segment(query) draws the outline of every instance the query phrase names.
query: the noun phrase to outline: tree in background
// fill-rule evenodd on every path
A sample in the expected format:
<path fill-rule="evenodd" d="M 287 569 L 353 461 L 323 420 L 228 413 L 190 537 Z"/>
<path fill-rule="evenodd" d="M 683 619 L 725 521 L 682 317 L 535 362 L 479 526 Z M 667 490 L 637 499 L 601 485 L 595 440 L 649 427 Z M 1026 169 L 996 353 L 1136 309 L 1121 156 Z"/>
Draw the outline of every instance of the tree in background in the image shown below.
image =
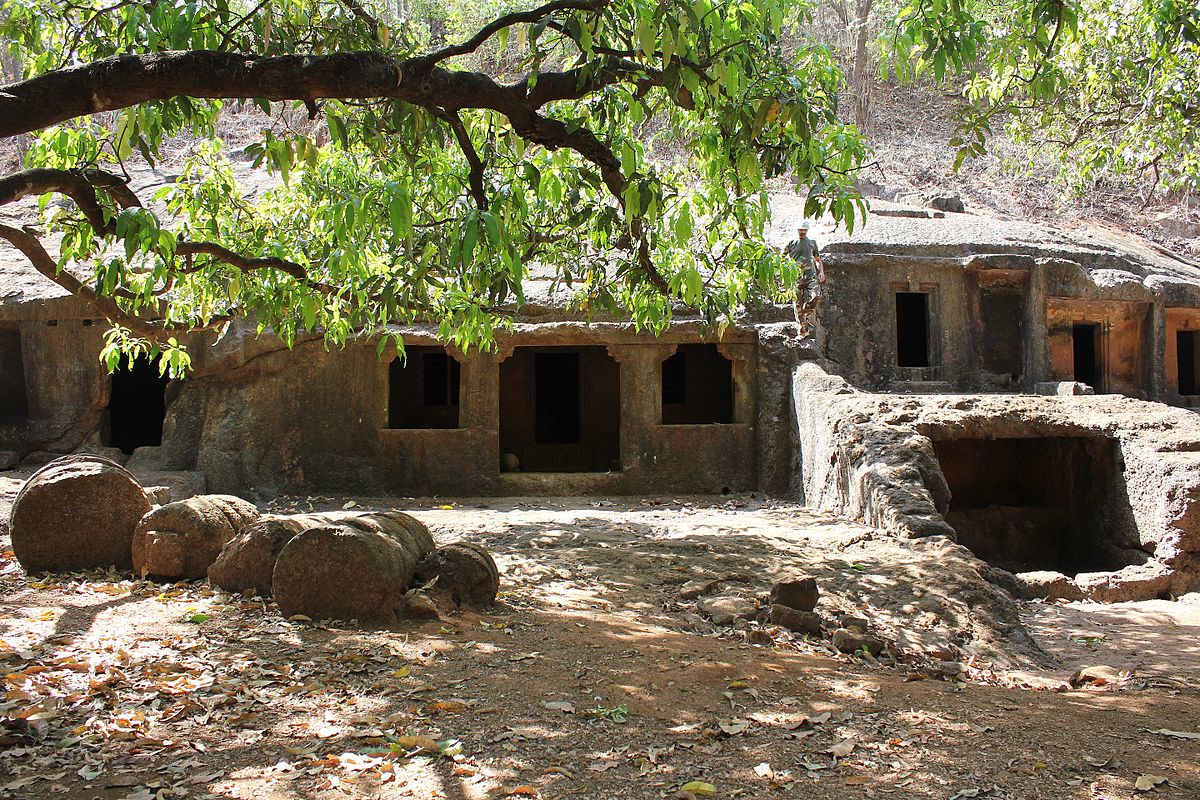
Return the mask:
<path fill-rule="evenodd" d="M 957 165 L 966 157 L 983 153 L 996 121 L 1006 122 L 1009 134 L 1035 151 L 1057 156 L 1065 177 L 1081 187 L 1104 173 L 1149 175 L 1157 187 L 1184 191 L 1200 189 L 1200 7 L 1192 0 L 914 0 L 899 12 L 893 29 L 884 34 L 890 65 L 902 77 L 930 74 L 937 80 L 962 79 L 965 104 L 959 121 Z"/>
<path fill-rule="evenodd" d="M 842 78 L 827 49 L 813 43 L 785 53 L 780 37 L 789 15 L 806 9 L 786 0 L 554 0 L 534 8 L 491 0 L 438 15 L 429 1 L 368 3 L 357 0 L 21 0 L 6 3 L 0 32 L 26 77 L 0 89 L 0 138 L 33 133 L 25 170 L 0 179 L 0 204 L 41 195 L 46 234 L 62 237 L 55 257 L 37 230 L 0 224 L 0 236 L 22 251 L 43 275 L 92 300 L 116 325 L 106 357 L 115 364 L 120 349 L 152 345 L 176 371 L 189 364 L 176 332 L 217 326 L 245 314 L 289 343 L 306 330 L 336 345 L 395 323 L 427 322 L 460 347 L 489 344 L 534 264 L 550 271 L 582 310 L 612 310 L 653 331 L 669 323 L 673 303 L 694 307 L 713 323 L 730 319 L 752 296 L 776 296 L 795 282 L 794 267 L 763 240 L 769 217 L 766 183 L 776 176 L 793 176 L 807 195 L 807 213 L 828 212 L 849 226 L 865 208 L 851 187 L 867 148 L 855 128 L 837 120 L 836 100 Z M 228 102 L 291 103 L 325 125 L 329 139 L 268 126 L 245 153 L 279 177 L 279 185 L 252 198 L 241 185 L 214 131 L 218 112 Z M 123 166 L 135 157 L 156 163 L 168 138 L 185 131 L 207 142 L 184 166 L 179 180 L 156 193 L 156 214 L 129 187 Z M 674 144 L 665 158 L 649 158 L 659 134 Z M 47 204 L 55 192 L 74 204 Z"/>

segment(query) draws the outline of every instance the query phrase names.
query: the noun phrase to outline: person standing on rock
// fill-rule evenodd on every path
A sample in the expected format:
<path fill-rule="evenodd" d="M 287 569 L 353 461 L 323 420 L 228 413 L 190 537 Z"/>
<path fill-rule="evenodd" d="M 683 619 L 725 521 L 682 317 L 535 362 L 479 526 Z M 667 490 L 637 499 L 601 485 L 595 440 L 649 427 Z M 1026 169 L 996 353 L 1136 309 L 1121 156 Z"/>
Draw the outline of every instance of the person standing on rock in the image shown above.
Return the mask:
<path fill-rule="evenodd" d="M 817 242 L 808 237 L 809 222 L 804 221 L 797 227 L 797 238 L 789 242 L 783 250 L 785 255 L 797 262 L 799 271 L 793 305 L 796 321 L 799 325 L 801 336 L 809 336 L 813 333 L 812 318 L 816 306 L 820 301 L 822 293 L 821 285 L 826 281 L 823 263 Z"/>

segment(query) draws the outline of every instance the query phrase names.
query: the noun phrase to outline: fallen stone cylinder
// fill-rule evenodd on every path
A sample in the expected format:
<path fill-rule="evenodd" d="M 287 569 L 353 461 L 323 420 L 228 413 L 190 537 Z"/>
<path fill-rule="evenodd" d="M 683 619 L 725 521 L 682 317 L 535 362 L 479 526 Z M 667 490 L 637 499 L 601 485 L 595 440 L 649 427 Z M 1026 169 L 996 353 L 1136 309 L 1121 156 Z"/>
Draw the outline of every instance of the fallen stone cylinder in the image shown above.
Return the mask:
<path fill-rule="evenodd" d="M 263 517 L 245 527 L 226 544 L 208 570 L 208 578 L 213 585 L 230 592 L 240 593 L 252 588 L 259 596 L 269 596 L 272 592 L 272 575 L 279 553 L 290 540 L 307 528 L 330 524 L 338 524 L 343 514 L 316 514 Z"/>
<path fill-rule="evenodd" d="M 126 569 L 132 565 L 132 540 L 137 524 L 151 508 L 150 502 L 136 478 L 125 468 L 103 457 L 87 454 L 78 454 L 55 459 L 37 470 L 23 486 L 12 505 L 9 522 L 13 551 L 26 572 L 86 570 L 111 566 Z"/>
<path fill-rule="evenodd" d="M 357 620 L 363 624 L 394 625 L 404 614 L 404 597 L 411 584 L 417 563 L 433 548 L 432 538 L 420 522 L 399 512 L 354 515 L 335 523 L 307 528 L 289 540 L 279 553 L 272 575 L 272 593 L 284 616 L 303 615 L 313 619 Z"/>
<path fill-rule="evenodd" d="M 135 575 L 169 579 L 196 579 L 205 577 L 211 564 L 216 560 L 223 548 L 244 526 L 257 520 L 260 514 L 253 504 L 232 495 L 201 495 L 155 508 L 144 516 L 136 528 L 132 542 L 132 558 Z"/>
<path fill-rule="evenodd" d="M 425 584 L 425 592 L 434 598 L 448 602 L 459 608 L 483 609 L 495 602 L 499 586 L 499 572 L 493 559 L 486 549 L 476 543 L 458 542 L 449 544 L 431 552 L 419 563 L 414 576 L 418 583 Z"/>

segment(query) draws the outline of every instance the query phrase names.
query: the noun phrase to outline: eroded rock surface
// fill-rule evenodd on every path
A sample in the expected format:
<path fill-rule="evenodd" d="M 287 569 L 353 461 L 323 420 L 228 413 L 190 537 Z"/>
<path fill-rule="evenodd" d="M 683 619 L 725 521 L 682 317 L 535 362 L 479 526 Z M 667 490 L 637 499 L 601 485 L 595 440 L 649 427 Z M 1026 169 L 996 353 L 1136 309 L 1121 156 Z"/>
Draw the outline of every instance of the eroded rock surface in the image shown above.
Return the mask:
<path fill-rule="evenodd" d="M 144 491 L 130 472 L 110 460 L 95 455 L 73 455 L 55 459 L 35 472 L 27 481 L 13 502 L 9 523 L 14 553 L 27 572 L 70 571 L 105 567 L 130 568 L 132 561 L 132 541 L 136 525 L 152 507 Z"/>
<path fill-rule="evenodd" d="M 261 515 L 253 504 L 232 495 L 202 495 L 158 507 L 145 515 L 136 528 L 132 543 L 132 560 L 135 574 L 173 580 L 203 578 L 226 544 L 245 526 L 257 520 Z"/>

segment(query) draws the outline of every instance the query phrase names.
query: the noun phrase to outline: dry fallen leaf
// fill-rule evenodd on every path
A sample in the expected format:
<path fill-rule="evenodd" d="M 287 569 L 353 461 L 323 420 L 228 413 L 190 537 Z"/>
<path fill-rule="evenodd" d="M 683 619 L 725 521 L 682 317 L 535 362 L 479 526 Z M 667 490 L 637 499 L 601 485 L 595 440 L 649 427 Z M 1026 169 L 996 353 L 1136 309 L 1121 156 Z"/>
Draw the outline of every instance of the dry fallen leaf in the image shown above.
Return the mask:
<path fill-rule="evenodd" d="M 836 743 L 826 751 L 838 758 L 844 758 L 850 755 L 855 750 L 855 742 L 851 740 L 843 740 Z"/>

